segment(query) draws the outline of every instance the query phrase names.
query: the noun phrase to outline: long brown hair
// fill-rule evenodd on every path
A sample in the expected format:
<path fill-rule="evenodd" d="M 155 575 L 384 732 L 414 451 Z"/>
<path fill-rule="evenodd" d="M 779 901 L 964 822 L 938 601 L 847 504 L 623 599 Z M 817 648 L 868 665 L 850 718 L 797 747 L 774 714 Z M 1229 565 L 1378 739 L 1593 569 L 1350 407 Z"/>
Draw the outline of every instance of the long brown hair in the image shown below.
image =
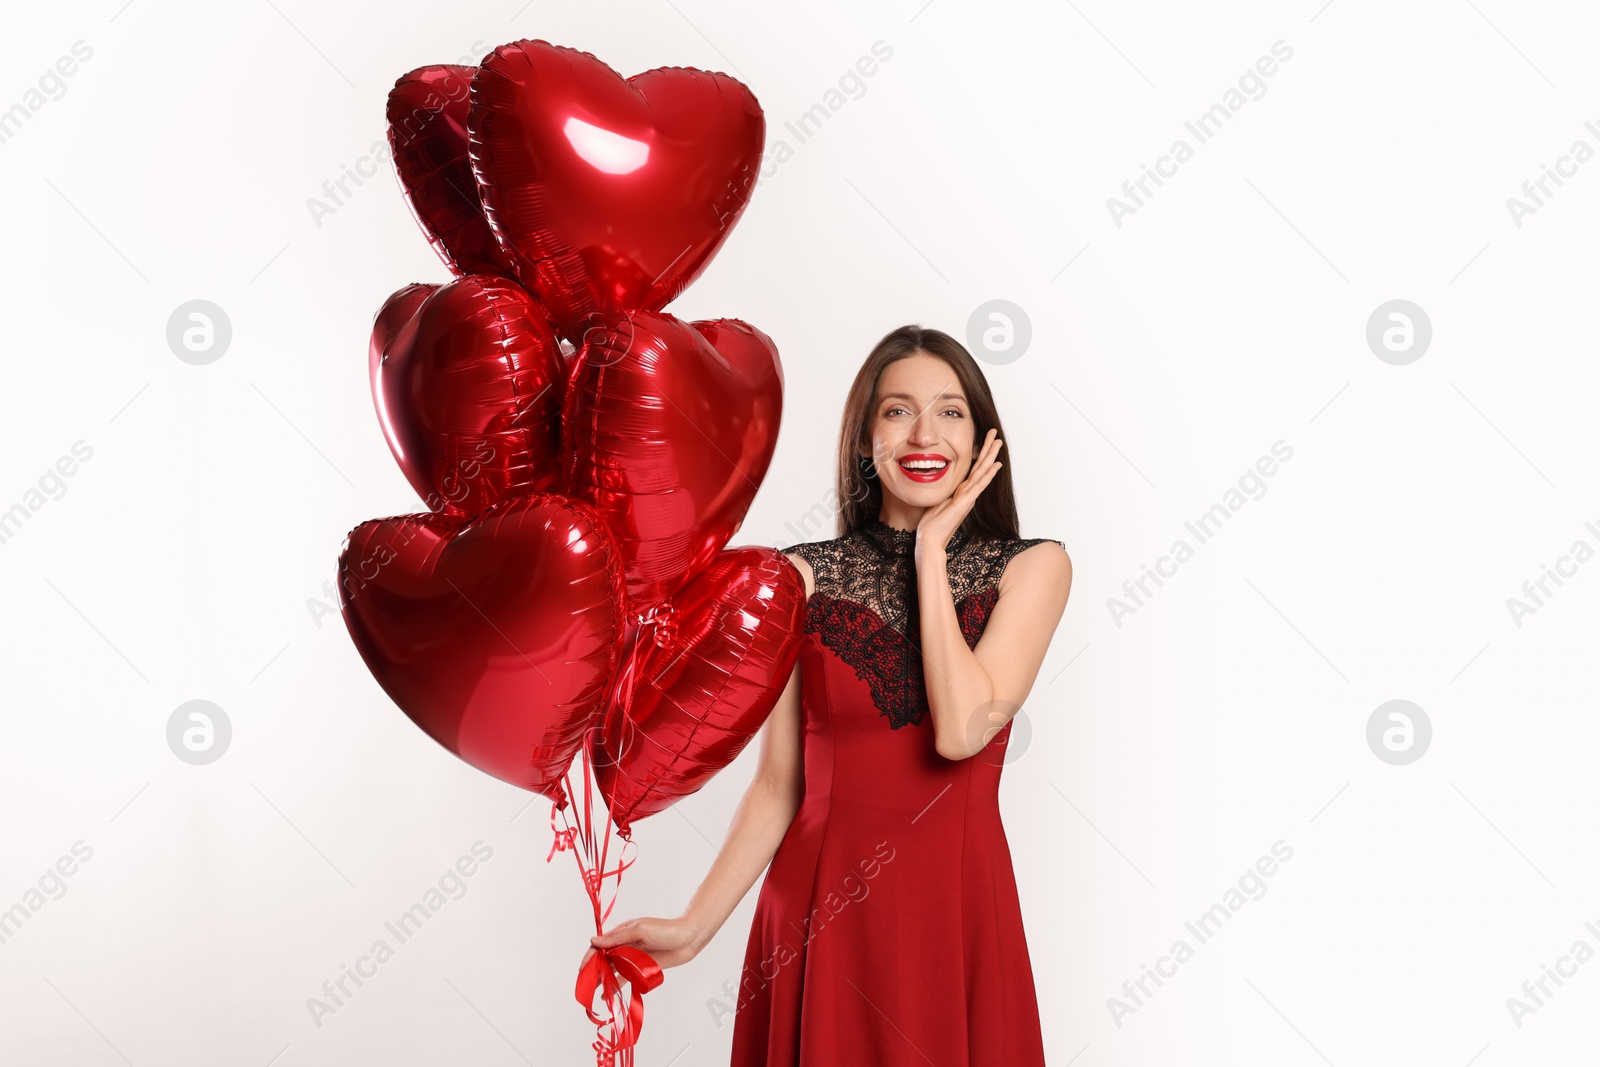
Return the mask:
<path fill-rule="evenodd" d="M 991 427 L 1004 442 L 999 459 L 1002 466 L 974 503 L 959 529 L 976 538 L 1018 538 L 1019 526 L 1011 476 L 1011 443 L 1004 432 L 987 380 L 968 350 L 951 335 L 936 329 L 907 324 L 888 333 L 875 345 L 861 366 L 845 400 L 838 446 L 837 493 L 839 504 L 836 536 L 845 536 L 879 518 L 883 492 L 871 454 L 870 423 L 881 374 L 889 364 L 921 352 L 943 360 L 951 367 L 968 402 L 974 426 L 972 453 L 974 460 Z"/>

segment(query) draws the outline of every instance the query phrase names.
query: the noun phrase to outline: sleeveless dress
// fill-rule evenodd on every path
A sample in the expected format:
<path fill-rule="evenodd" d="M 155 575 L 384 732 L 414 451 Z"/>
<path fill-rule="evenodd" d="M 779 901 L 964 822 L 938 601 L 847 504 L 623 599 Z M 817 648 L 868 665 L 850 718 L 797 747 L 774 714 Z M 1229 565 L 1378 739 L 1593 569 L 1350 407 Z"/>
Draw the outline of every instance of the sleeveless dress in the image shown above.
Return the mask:
<path fill-rule="evenodd" d="M 875 521 L 844 537 L 785 548 L 807 560 L 815 576 L 800 654 L 804 798 L 770 865 L 759 894 L 736 997 L 732 1067 L 1041 1067 L 1044 1063 L 1039 1013 L 1009 848 L 1000 817 L 997 790 L 1012 725 L 1009 721 L 980 753 L 954 761 L 937 754 L 924 684 L 913 552 L 915 534 Z M 975 648 L 996 600 L 1001 573 L 1017 552 L 1048 539 L 986 539 L 958 530 L 947 545 L 947 568 L 963 637 Z"/>

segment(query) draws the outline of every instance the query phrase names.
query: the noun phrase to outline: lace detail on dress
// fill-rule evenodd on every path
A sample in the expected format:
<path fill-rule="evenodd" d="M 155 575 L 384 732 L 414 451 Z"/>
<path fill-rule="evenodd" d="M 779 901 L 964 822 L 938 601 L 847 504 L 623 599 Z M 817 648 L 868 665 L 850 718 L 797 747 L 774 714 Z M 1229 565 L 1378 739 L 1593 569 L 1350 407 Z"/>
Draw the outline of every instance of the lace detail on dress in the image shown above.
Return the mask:
<path fill-rule="evenodd" d="M 922 723 L 928 709 L 920 637 L 920 620 L 914 558 L 915 532 L 894 528 L 877 519 L 842 538 L 798 544 L 782 550 L 802 556 L 811 566 L 815 586 L 807 604 L 805 631 L 814 633 L 869 685 L 877 707 L 894 729 Z M 969 648 L 976 648 L 998 596 L 998 585 L 1006 565 L 1022 550 L 1052 539 L 975 539 L 959 529 L 947 544 L 947 571 L 960 628 Z"/>

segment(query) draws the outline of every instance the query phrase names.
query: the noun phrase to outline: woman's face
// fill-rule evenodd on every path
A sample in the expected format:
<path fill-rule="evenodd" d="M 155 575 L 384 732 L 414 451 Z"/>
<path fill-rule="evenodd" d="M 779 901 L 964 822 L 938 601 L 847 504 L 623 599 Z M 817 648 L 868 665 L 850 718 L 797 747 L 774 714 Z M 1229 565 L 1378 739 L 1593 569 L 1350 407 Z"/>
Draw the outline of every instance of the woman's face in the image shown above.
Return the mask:
<path fill-rule="evenodd" d="M 954 370 L 941 358 L 920 352 L 891 363 L 880 374 L 874 409 L 868 423 L 875 468 L 884 491 L 917 508 L 931 507 L 951 496 L 970 470 L 975 442 L 975 430 L 969 405 Z"/>

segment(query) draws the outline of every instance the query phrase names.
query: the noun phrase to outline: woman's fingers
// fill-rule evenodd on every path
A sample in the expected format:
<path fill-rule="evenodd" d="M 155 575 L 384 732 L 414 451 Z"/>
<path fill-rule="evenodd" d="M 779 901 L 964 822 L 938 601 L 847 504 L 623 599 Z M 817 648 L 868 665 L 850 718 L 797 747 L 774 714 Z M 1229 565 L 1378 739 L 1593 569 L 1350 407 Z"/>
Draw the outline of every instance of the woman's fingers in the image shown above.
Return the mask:
<path fill-rule="evenodd" d="M 607 948 L 637 940 L 639 933 L 639 919 L 630 919 L 620 924 L 607 933 L 591 937 L 590 944 L 596 947 Z"/>
<path fill-rule="evenodd" d="M 963 485 L 958 488 L 958 493 L 964 492 L 968 500 L 967 505 L 969 509 L 979 494 L 991 483 L 1003 465 L 996 457 L 1003 442 L 993 435 L 997 432 L 991 429 L 990 437 L 986 443 L 979 460 L 975 463 Z"/>
<path fill-rule="evenodd" d="M 974 460 L 973 466 L 973 470 L 977 470 L 988 459 L 992 452 L 994 436 L 992 429 L 984 440 L 983 444 L 978 451 Z"/>
<path fill-rule="evenodd" d="M 591 937 L 588 953 L 583 959 L 586 964 L 595 953 L 618 946 L 632 946 L 647 952 L 663 967 L 673 967 L 689 962 L 698 952 L 693 947 L 694 936 L 692 928 L 684 918 L 666 919 L 655 917 L 640 917 L 620 924 L 609 932 Z"/>
<path fill-rule="evenodd" d="M 1002 443 L 998 438 L 996 430 L 991 429 L 973 467 L 972 474 L 975 475 L 981 472 L 989 462 L 993 461 L 998 454 Z"/>
<path fill-rule="evenodd" d="M 991 441 L 984 452 L 984 474 L 994 474 L 994 468 L 1000 466 L 1000 437 Z"/>
<path fill-rule="evenodd" d="M 611 947 L 618 943 L 620 935 L 624 933 L 624 928 L 631 924 L 625 923 L 609 932 L 591 937 L 590 942 L 592 946 L 601 947 Z"/>
<path fill-rule="evenodd" d="M 979 462 L 975 464 L 966 482 L 974 495 L 987 485 L 1002 464 L 996 459 L 999 449 L 999 442 L 995 441 L 992 445 L 987 445 Z"/>

